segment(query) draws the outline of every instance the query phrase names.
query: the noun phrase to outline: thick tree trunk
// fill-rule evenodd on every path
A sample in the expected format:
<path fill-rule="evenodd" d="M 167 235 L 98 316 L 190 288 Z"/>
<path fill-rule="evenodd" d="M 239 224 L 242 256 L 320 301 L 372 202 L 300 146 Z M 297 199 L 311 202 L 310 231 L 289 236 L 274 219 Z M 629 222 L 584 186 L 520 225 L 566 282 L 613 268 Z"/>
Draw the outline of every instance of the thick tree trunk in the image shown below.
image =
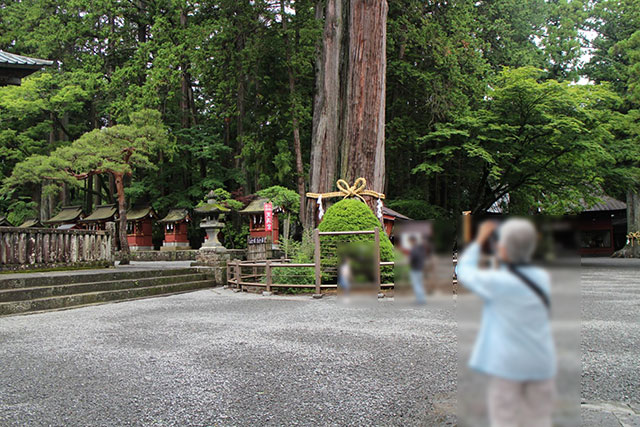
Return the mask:
<path fill-rule="evenodd" d="M 316 88 L 312 127 L 312 140 L 309 191 L 318 193 L 331 191 L 336 181 L 340 140 L 341 84 L 341 74 L 344 31 L 344 13 L 343 2 L 349 0 L 327 0 L 323 10 L 322 2 L 318 2 L 316 6 L 316 18 L 321 19 L 324 14 L 324 27 L 322 47 L 318 49 L 318 59 L 316 65 Z M 309 229 L 313 227 L 316 209 L 315 203 L 310 200 L 306 209 L 306 219 L 305 228 Z"/>
<path fill-rule="evenodd" d="M 627 193 L 627 198 L 626 202 L 627 206 L 627 233 L 637 232 L 640 231 L 640 194 L 635 190 L 629 190 Z M 640 258 L 640 240 L 633 239 L 629 239 L 629 243 L 626 244 L 625 247 L 614 253 L 612 257 L 631 258 Z"/>
<path fill-rule="evenodd" d="M 346 119 L 342 153 L 342 176 L 350 182 L 361 176 L 367 180 L 369 188 L 380 192 L 384 190 L 385 167 L 385 100 L 386 78 L 386 25 L 388 6 L 386 0 L 351 0 L 349 16 L 349 57 L 348 61 Z"/>
<path fill-rule="evenodd" d="M 296 88 L 296 84 L 294 72 L 291 62 L 291 46 L 287 31 L 287 17 L 285 9 L 285 0 L 280 0 L 282 28 L 285 47 L 289 85 L 291 107 L 291 111 L 294 151 L 296 162 L 297 188 L 300 199 L 299 215 L 301 223 L 305 224 L 305 203 L 306 197 L 304 177 L 304 172 L 302 160 L 301 144 L 299 126 L 299 122 L 297 116 L 297 108 L 295 92 Z"/>
<path fill-rule="evenodd" d="M 130 251 L 127 238 L 126 200 L 124 190 L 124 175 L 115 173 L 113 174 L 116 187 L 117 195 L 119 222 L 118 230 L 121 256 L 120 265 L 128 265 L 130 262 Z"/>
<path fill-rule="evenodd" d="M 333 189 L 338 173 L 350 183 L 360 176 L 368 181 L 368 188 L 382 192 L 385 185 L 385 134 L 386 46 L 386 25 L 388 6 L 386 0 L 327 0 L 324 11 L 325 21 L 322 52 L 317 68 L 313 123 L 311 162 L 310 192 L 327 192 Z M 311 228 L 317 207 L 312 201 L 307 208 L 306 228 Z"/>

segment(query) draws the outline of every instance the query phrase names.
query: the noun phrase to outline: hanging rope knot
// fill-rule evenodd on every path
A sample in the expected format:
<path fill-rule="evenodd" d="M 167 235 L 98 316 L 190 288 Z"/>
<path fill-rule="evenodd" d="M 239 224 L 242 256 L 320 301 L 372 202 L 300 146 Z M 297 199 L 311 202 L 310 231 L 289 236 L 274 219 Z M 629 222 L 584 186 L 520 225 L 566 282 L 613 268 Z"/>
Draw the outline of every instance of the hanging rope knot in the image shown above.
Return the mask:
<path fill-rule="evenodd" d="M 365 201 L 362 196 L 366 191 L 366 179 L 361 177 L 357 179 L 351 187 L 345 179 L 339 179 L 336 183 L 337 188 L 342 194 L 343 198 L 353 197 L 357 197 L 363 201 Z"/>
<path fill-rule="evenodd" d="M 326 193 L 306 193 L 306 197 L 317 199 L 317 203 L 319 207 L 320 219 L 324 213 L 322 202 L 325 199 L 336 197 L 342 197 L 343 199 L 350 198 L 359 198 L 362 202 L 366 202 L 363 196 L 371 196 L 378 199 L 378 209 L 381 213 L 381 199 L 385 199 L 385 195 L 372 190 L 366 190 L 367 182 L 365 178 L 360 177 L 355 180 L 354 184 L 350 186 L 347 181 L 343 179 L 339 179 L 336 183 L 338 191 Z"/>

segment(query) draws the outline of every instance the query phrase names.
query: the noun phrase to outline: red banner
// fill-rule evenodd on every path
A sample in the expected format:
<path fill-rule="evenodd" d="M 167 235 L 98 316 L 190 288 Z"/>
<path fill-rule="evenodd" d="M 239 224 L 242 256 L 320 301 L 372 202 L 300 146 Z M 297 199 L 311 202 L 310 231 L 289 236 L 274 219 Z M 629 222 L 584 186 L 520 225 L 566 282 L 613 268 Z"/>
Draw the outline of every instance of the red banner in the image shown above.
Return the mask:
<path fill-rule="evenodd" d="M 273 210 L 272 203 L 268 203 L 270 202 L 264 204 L 264 211 L 265 231 L 271 232 L 272 231 L 273 225 L 273 217 L 272 208 Z"/>

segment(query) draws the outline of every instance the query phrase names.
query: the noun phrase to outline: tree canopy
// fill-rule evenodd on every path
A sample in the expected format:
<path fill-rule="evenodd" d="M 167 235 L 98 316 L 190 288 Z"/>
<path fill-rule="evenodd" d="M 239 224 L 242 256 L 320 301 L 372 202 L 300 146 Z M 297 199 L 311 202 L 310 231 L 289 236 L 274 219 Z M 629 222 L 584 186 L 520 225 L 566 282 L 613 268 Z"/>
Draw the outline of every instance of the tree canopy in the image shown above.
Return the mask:
<path fill-rule="evenodd" d="M 30 212 L 46 220 L 61 204 L 82 203 L 87 209 L 96 204 L 116 201 L 118 192 L 113 173 L 123 174 L 128 203 L 146 202 L 162 213 L 172 207 L 193 207 L 213 188 L 223 188 L 237 198 L 277 185 L 299 193 L 310 185 L 314 105 L 322 43 L 326 38 L 327 0 L 118 1 L 38 0 L 8 3 L 0 9 L 0 49 L 55 61 L 55 65 L 24 79 L 21 87 L 0 87 L 0 174 L 4 191 L 0 201 L 0 213 L 20 219 Z M 621 198 L 638 184 L 638 148 L 640 140 L 640 0 L 567 0 L 443 1 L 390 0 L 386 23 L 385 192 L 389 204 L 440 217 L 458 215 L 461 210 L 481 211 L 507 201 L 512 212 L 560 211 L 602 192 Z"/>

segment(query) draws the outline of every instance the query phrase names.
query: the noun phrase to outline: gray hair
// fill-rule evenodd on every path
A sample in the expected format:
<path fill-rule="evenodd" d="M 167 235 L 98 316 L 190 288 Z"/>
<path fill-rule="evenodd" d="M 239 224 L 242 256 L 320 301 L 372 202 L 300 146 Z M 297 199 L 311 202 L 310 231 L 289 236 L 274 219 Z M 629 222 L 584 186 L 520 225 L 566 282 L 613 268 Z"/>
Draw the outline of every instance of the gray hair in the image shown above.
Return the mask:
<path fill-rule="evenodd" d="M 499 229 L 499 245 L 504 247 L 509 261 L 512 263 L 525 263 L 530 262 L 536 247 L 537 241 L 537 234 L 536 229 L 532 223 L 528 220 L 520 218 L 514 218 L 506 221 Z"/>

